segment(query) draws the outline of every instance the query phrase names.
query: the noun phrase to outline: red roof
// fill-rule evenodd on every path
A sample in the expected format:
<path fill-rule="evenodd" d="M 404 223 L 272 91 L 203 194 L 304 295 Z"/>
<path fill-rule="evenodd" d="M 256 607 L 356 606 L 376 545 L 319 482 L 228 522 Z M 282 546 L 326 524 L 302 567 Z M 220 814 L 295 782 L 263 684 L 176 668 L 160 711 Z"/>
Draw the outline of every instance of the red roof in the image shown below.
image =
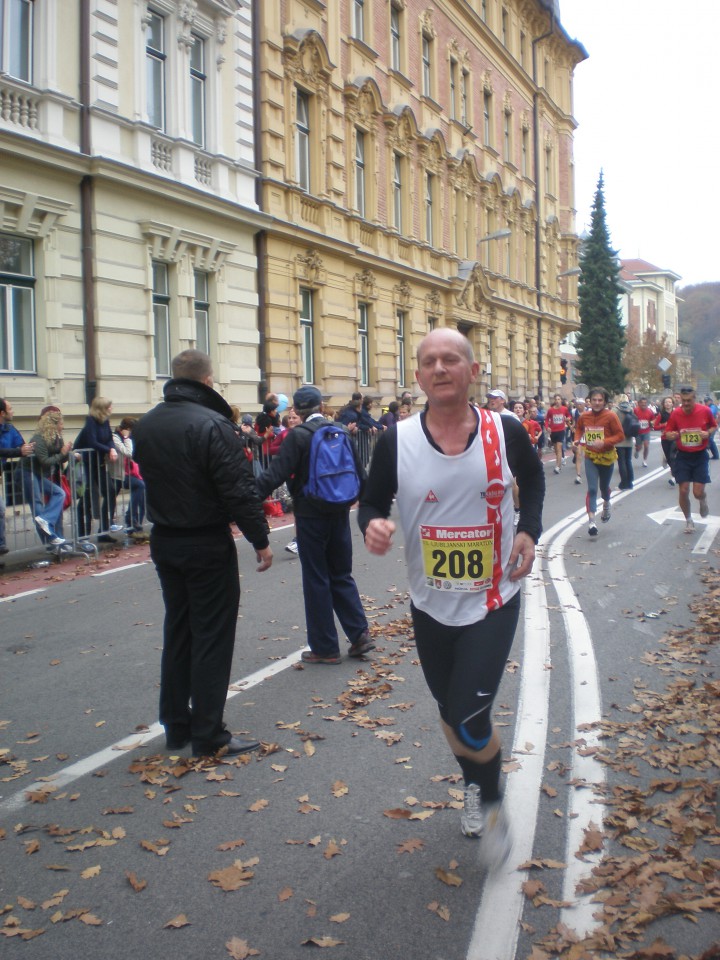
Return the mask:
<path fill-rule="evenodd" d="M 633 280 L 638 274 L 653 273 L 664 273 L 668 272 L 648 262 L 641 259 L 624 259 L 620 261 L 621 267 L 621 273 L 620 275 L 623 280 Z"/>

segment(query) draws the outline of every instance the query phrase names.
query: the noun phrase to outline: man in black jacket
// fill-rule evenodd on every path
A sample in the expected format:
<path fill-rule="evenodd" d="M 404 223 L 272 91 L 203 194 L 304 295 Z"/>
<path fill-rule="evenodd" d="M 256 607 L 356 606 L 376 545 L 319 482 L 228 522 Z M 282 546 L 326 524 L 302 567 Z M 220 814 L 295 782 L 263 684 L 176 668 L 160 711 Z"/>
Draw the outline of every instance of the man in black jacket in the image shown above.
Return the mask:
<path fill-rule="evenodd" d="M 322 415 L 322 396 L 315 386 L 303 386 L 294 395 L 294 409 L 303 422 L 289 432 L 269 467 L 256 480 L 259 493 L 263 498 L 286 481 L 293 500 L 296 525 L 296 541 L 301 565 L 308 645 L 310 649 L 301 655 L 302 662 L 316 664 L 339 664 L 341 660 L 338 636 L 334 618 L 335 613 L 350 643 L 349 656 L 359 658 L 374 648 L 357 586 L 352 575 L 352 542 L 349 524 L 350 504 L 319 503 L 306 497 L 305 486 L 308 480 L 310 452 L 314 428 L 327 422 Z M 362 484 L 366 476 L 353 443 L 356 470 Z M 335 427 L 340 431 L 347 429 L 339 423 Z"/>
<path fill-rule="evenodd" d="M 177 751 L 191 742 L 195 756 L 210 755 L 222 749 L 225 754 L 237 754 L 258 748 L 259 742 L 232 736 L 223 723 L 223 713 L 230 677 L 240 595 L 237 552 L 229 524 L 233 520 L 255 550 L 260 573 L 272 564 L 267 522 L 253 480 L 250 465 L 232 427 L 230 406 L 213 388 L 211 358 L 198 350 L 185 350 L 172 361 L 173 378 L 164 385 L 164 400 L 139 420 L 133 432 L 134 454 L 145 480 L 148 516 L 153 522 L 150 543 L 165 602 L 164 642 L 161 666 L 160 720 L 165 728 L 167 749 Z"/>

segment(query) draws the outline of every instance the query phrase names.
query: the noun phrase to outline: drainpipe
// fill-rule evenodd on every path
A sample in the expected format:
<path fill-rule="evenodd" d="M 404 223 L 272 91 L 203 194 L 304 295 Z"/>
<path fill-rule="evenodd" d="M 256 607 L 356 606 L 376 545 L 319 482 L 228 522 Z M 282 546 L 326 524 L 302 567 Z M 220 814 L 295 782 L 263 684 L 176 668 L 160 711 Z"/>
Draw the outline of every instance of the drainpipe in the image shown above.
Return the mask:
<path fill-rule="evenodd" d="M 92 176 L 88 174 L 83 177 L 80 184 L 81 266 L 83 309 L 83 324 L 85 359 L 85 396 L 88 406 L 96 394 L 97 382 L 97 349 L 95 316 L 96 310 L 94 277 L 92 216 L 94 205 L 94 185 Z M 90 109 L 90 0 L 81 0 L 80 15 L 80 153 L 89 159 L 91 152 Z"/>
<path fill-rule="evenodd" d="M 537 44 L 554 34 L 555 18 L 554 11 L 550 11 L 550 27 L 548 31 L 532 40 L 532 63 L 533 97 L 534 153 L 534 170 L 536 213 L 535 258 L 535 279 L 538 317 L 536 322 L 537 328 L 538 392 L 541 398 L 543 394 L 542 323 L 541 261 L 541 201 L 540 178 L 541 169 L 540 158 L 540 139 L 539 100 L 537 70 Z"/>
<path fill-rule="evenodd" d="M 252 11 L 253 99 L 253 130 L 255 167 L 257 172 L 255 188 L 256 202 L 259 210 L 263 210 L 262 169 L 262 126 L 261 122 L 260 65 L 261 48 L 260 27 L 261 22 L 260 7 L 264 0 L 253 0 Z M 266 335 L 267 317 L 267 284 L 266 280 L 267 260 L 267 231 L 263 229 L 255 234 L 255 254 L 257 259 L 258 321 L 258 364 L 259 368 L 258 401 L 261 406 L 268 391 L 266 364 L 267 360 L 267 339 Z"/>

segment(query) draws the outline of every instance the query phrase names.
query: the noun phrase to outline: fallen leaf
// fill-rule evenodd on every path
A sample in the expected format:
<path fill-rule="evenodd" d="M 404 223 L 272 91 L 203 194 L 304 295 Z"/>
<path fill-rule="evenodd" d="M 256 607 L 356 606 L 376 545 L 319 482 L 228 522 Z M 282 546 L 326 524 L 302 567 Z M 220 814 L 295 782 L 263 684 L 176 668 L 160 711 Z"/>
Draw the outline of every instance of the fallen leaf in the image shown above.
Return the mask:
<path fill-rule="evenodd" d="M 259 951 L 249 947 L 247 941 L 235 937 L 228 941 L 225 945 L 229 955 L 234 960 L 247 960 L 248 957 L 261 955 Z"/>
<path fill-rule="evenodd" d="M 84 879 L 88 879 L 93 878 L 99 875 L 101 871 L 101 866 L 97 865 L 95 866 L 89 867 L 81 872 L 81 877 Z"/>
<path fill-rule="evenodd" d="M 180 914 L 166 923 L 163 928 L 173 928 L 178 929 L 190 925 L 190 922 L 185 914 Z"/>
<path fill-rule="evenodd" d="M 288 887 L 284 887 L 278 894 L 278 899 L 281 903 L 289 899 L 293 896 L 293 892 L 292 888 Z"/>
<path fill-rule="evenodd" d="M 147 887 L 147 880 L 139 880 L 134 872 L 126 871 L 126 876 L 130 884 L 135 892 L 139 892 Z"/>

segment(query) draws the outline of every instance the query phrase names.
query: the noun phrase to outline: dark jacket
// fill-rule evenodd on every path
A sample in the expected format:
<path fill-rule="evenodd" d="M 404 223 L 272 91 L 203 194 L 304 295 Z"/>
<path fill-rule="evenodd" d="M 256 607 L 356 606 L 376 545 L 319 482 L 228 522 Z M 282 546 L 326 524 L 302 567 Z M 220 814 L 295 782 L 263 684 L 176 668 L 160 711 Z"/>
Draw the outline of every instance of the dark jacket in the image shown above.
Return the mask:
<path fill-rule="evenodd" d="M 277 454 L 271 462 L 269 467 L 256 478 L 257 488 L 263 499 L 284 482 L 287 482 L 288 489 L 293 499 L 293 512 L 299 517 L 325 516 L 330 513 L 341 513 L 349 511 L 349 506 L 312 502 L 305 497 L 303 491 L 308 479 L 309 469 L 309 454 L 312 441 L 313 431 L 301 424 L 288 432 Z M 366 477 L 366 473 L 358 455 L 357 448 L 353 442 L 355 461 L 361 485 L 361 494 Z M 339 429 L 346 429 L 336 421 L 334 425 Z M 319 421 L 323 423 L 328 422 L 324 418 Z M 308 425 L 314 423 L 313 419 Z"/>
<path fill-rule="evenodd" d="M 101 422 L 97 420 L 92 416 L 88 414 L 84 425 L 74 442 L 73 446 L 82 456 L 85 466 L 91 470 L 96 486 L 99 482 L 100 469 L 105 465 L 106 459 L 111 450 L 115 449 L 109 420 Z"/>
<path fill-rule="evenodd" d="M 146 488 L 148 514 L 158 534 L 187 533 L 198 535 L 225 527 L 233 520 L 256 551 L 268 547 L 268 525 L 254 483 L 250 464 L 232 426 L 230 407 L 218 393 L 204 384 L 193 380 L 172 379 L 164 387 L 164 400 L 140 419 L 133 429 L 134 459 L 138 462 Z"/>

